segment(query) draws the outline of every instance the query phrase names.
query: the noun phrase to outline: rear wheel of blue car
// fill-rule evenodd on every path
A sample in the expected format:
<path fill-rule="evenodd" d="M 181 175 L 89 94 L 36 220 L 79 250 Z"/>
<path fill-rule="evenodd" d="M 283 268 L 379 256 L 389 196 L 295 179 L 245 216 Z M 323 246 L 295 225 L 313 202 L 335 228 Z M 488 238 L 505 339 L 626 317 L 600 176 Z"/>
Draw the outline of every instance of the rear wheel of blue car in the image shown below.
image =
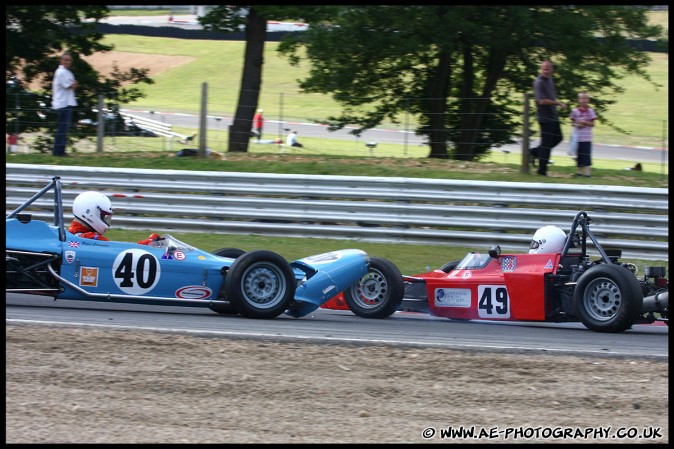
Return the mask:
<path fill-rule="evenodd" d="M 294 273 L 288 262 L 282 256 L 270 251 L 261 250 L 246 253 L 238 257 L 228 270 L 225 279 L 224 288 L 228 301 L 243 315 L 250 318 L 266 319 L 276 317 L 287 309 L 294 296 L 296 285 Z"/>
<path fill-rule="evenodd" d="M 231 258 L 235 259 L 244 254 L 245 254 L 245 251 L 241 249 L 237 248 L 224 248 L 216 250 L 212 253 L 217 256 Z"/>
<path fill-rule="evenodd" d="M 590 268 L 579 278 L 574 294 L 574 298 L 578 315 L 582 323 L 589 329 L 599 332 L 621 332 L 631 328 L 641 314 L 643 299 L 643 294 L 638 281 L 634 274 L 625 268 L 618 265 L 601 264 Z"/>
<path fill-rule="evenodd" d="M 238 309 L 230 303 L 222 304 L 216 304 L 212 303 L 209 307 L 213 311 L 223 315 L 238 315 L 239 313 Z M 244 254 L 246 254 L 244 250 L 237 248 L 223 248 L 213 251 L 213 254 L 217 256 L 230 258 L 235 259 Z"/>
<path fill-rule="evenodd" d="M 402 275 L 397 267 L 391 262 L 382 258 L 371 257 L 368 272 L 357 282 L 343 292 L 345 300 L 351 311 L 358 316 L 366 318 L 385 318 L 393 314 L 402 304 L 404 293 L 404 286 Z"/>

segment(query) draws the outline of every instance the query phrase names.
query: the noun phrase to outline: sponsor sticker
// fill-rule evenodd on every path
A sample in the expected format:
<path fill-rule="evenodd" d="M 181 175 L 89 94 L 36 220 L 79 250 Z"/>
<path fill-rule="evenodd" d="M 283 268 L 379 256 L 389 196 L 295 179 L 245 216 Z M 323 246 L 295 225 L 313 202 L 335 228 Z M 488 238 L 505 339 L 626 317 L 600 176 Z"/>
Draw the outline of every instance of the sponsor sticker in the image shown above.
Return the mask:
<path fill-rule="evenodd" d="M 446 307 L 469 308 L 471 305 L 471 289 L 453 288 L 436 288 L 434 298 L 436 307 Z"/>
<path fill-rule="evenodd" d="M 180 299 L 189 299 L 196 300 L 205 299 L 209 298 L 212 294 L 212 290 L 210 288 L 203 286 L 186 286 L 179 289 L 175 292 L 175 296 Z"/>
<path fill-rule="evenodd" d="M 161 259 L 166 260 L 173 260 L 173 258 L 171 254 L 169 253 L 164 253 L 161 257 Z"/>
<path fill-rule="evenodd" d="M 79 285 L 85 287 L 97 287 L 98 279 L 98 267 L 80 267 Z"/>
<path fill-rule="evenodd" d="M 338 252 L 329 252 L 321 254 L 307 257 L 303 259 L 310 262 L 314 264 L 320 264 L 333 262 L 339 260 L 342 256 L 342 254 Z"/>
<path fill-rule="evenodd" d="M 70 264 L 70 263 L 74 262 L 74 261 L 76 257 L 76 252 L 74 251 L 68 250 L 64 252 L 66 262 Z"/>
<path fill-rule="evenodd" d="M 553 264 L 551 259 L 549 259 L 544 268 L 547 269 L 551 269 L 553 268 Z"/>

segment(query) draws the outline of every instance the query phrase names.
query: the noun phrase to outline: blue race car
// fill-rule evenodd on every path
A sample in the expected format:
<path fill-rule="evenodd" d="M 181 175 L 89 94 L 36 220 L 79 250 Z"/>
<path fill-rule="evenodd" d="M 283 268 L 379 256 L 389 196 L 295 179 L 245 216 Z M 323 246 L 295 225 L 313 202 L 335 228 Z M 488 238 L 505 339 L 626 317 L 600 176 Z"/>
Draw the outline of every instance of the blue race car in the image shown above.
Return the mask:
<path fill-rule="evenodd" d="M 344 290 L 366 291 L 373 305 L 359 310 L 357 314 L 366 318 L 384 318 L 392 314 L 402 303 L 404 288 L 402 275 L 396 266 L 386 259 L 373 257 L 358 249 L 346 249 L 306 257 L 290 263 L 274 252 L 263 250 L 244 252 L 235 248 L 227 248 L 211 253 L 197 249 L 167 234 L 149 245 L 127 242 L 105 241 L 81 238 L 67 231 L 64 224 L 62 194 L 60 177 L 54 177 L 50 183 L 6 217 L 6 292 L 51 296 L 58 299 L 181 306 L 207 307 L 220 314 L 240 314 L 247 317 L 264 319 L 276 317 L 283 313 L 296 317 L 304 317 Z M 54 198 L 54 224 L 32 218 L 25 210 L 52 189 Z"/>

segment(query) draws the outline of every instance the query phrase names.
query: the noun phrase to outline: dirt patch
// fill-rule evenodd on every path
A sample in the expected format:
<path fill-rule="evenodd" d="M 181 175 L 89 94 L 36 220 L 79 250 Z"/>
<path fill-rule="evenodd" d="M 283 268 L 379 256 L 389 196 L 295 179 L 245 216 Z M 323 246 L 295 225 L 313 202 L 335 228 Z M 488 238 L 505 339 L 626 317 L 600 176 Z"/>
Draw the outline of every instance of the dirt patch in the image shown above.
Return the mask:
<path fill-rule="evenodd" d="M 114 64 L 122 71 L 127 71 L 133 68 L 149 68 L 148 76 L 152 77 L 162 72 L 176 67 L 194 60 L 195 58 L 188 56 L 174 56 L 153 54 L 136 53 L 113 51 L 102 53 L 100 52 L 83 58 L 104 76 L 108 76 L 112 71 Z"/>
<path fill-rule="evenodd" d="M 132 68 L 142 69 L 145 68 L 149 69 L 148 76 L 151 78 L 158 74 L 186 63 L 193 61 L 195 58 L 188 56 L 175 56 L 114 51 L 95 53 L 89 56 L 82 57 L 104 77 L 109 77 L 115 65 L 122 72 L 128 71 Z M 28 86 L 30 90 L 40 90 L 43 86 L 43 81 L 39 78 L 34 80 Z"/>
<path fill-rule="evenodd" d="M 361 443 L 536 442 L 574 442 L 574 438 L 536 438 L 532 432 L 608 430 L 608 438 L 591 432 L 588 439 L 576 438 L 575 442 L 668 443 L 668 361 L 636 359 L 407 348 L 388 345 L 342 345 L 203 337 L 147 332 L 6 324 L 6 443 Z M 492 439 L 423 438 L 424 429 L 433 428 L 436 432 L 449 427 L 502 432 Z M 659 432 L 660 438 L 611 439 L 620 428 Z M 524 432 L 532 433 L 533 438 L 525 439 Z M 506 439 L 507 428 L 514 428 Z M 516 440 L 514 430 L 521 432 Z"/>

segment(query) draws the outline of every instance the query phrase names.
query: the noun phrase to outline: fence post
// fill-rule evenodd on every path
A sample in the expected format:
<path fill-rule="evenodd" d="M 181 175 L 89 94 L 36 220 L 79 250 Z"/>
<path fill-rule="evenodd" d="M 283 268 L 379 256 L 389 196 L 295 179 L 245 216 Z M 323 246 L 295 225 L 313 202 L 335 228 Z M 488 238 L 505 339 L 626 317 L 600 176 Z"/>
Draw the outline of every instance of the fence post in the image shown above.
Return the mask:
<path fill-rule="evenodd" d="M 104 106 L 103 95 L 99 94 L 97 98 L 97 105 L 98 109 L 97 116 L 97 136 L 96 153 L 103 153 L 103 142 L 105 134 L 105 123 L 104 112 L 103 110 Z"/>
<path fill-rule="evenodd" d="M 283 149 L 284 135 L 283 113 L 284 109 L 283 100 L 284 102 L 284 95 L 281 91 L 279 101 L 279 135 L 278 137 L 281 143 L 277 145 L 280 153 Z"/>
<path fill-rule="evenodd" d="M 405 118 L 404 133 L 404 156 L 407 156 L 408 143 L 409 119 L 409 115 L 410 99 L 406 98 Z"/>
<path fill-rule="evenodd" d="M 523 128 L 521 155 L 521 167 L 520 172 L 524 174 L 529 174 L 529 160 L 530 156 L 529 151 L 529 138 L 530 134 L 529 125 L 529 118 L 530 112 L 529 108 L 530 100 L 530 94 L 525 91 L 523 101 L 523 117 L 524 115 L 523 125 L 522 130 Z"/>
<path fill-rule="evenodd" d="M 660 180 L 663 181 L 664 179 L 664 170 L 666 163 L 665 157 L 667 138 L 667 121 L 663 119 L 662 145 L 661 148 L 662 153 L 661 154 L 661 173 Z"/>
<path fill-rule="evenodd" d="M 207 117 L 207 98 L 208 86 L 206 82 L 202 82 L 202 93 L 201 108 L 199 130 L 199 158 L 206 158 L 206 139 Z"/>

